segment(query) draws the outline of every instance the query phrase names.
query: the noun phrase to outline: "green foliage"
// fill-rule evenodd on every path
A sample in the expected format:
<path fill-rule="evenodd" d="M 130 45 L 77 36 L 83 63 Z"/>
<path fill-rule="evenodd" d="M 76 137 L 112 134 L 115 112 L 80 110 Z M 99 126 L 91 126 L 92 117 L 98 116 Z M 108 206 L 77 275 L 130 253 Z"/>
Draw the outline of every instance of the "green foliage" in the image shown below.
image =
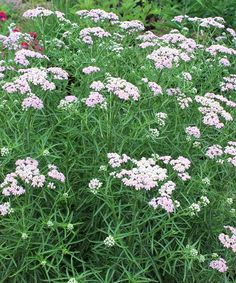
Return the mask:
<path fill-rule="evenodd" d="M 218 0 L 178 0 L 180 1 L 174 0 L 159 0 L 159 4 L 161 8 L 161 15 L 164 20 L 169 20 L 173 18 L 173 16 L 180 15 L 184 15 L 186 14 L 190 16 L 203 17 L 212 17 L 219 16 L 224 18 L 227 22 L 227 23 L 233 27 L 236 27 L 236 4 L 235 0 L 220 1 Z"/>
<path fill-rule="evenodd" d="M 157 46 L 145 49 L 139 48 L 138 33 L 130 34 L 116 26 L 105 22 L 99 24 L 113 35 L 120 33 L 122 37 L 96 38 L 92 46 L 86 45 L 80 38 L 80 29 L 98 25 L 88 20 L 82 20 L 70 13 L 80 9 L 101 8 L 98 1 L 81 1 L 77 3 L 61 0 L 53 3 L 77 22 L 78 26 L 68 25 L 53 16 L 40 18 L 28 22 L 26 31 L 36 31 L 45 49 L 44 53 L 50 60 L 31 58 L 29 67 L 37 68 L 60 67 L 68 72 L 69 80 L 50 80 L 56 83 L 56 90 L 44 91 L 37 85 L 32 87 L 33 92 L 44 102 L 44 108 L 40 110 L 30 109 L 23 111 L 21 105 L 23 93 L 8 93 L 2 89 L 2 85 L 13 80 L 19 75 L 18 70 L 26 67 L 14 62 L 15 50 L 5 48 L 1 55 L 8 69 L 0 85 L 0 148 L 9 147 L 9 154 L 0 156 L 0 184 L 6 175 L 14 170 L 16 160 L 30 156 L 39 161 L 41 173 L 47 175 L 47 164 L 56 164 L 66 177 L 66 184 L 56 183 L 56 189 L 38 188 L 25 184 L 26 194 L 18 197 L 0 195 L 0 203 L 10 201 L 14 211 L 8 215 L 0 216 L 0 283 L 71 283 L 70 278 L 74 278 L 81 283 L 233 283 L 236 279 L 235 254 L 221 245 L 216 237 L 224 231 L 223 225 L 236 226 L 235 168 L 225 159 L 223 165 L 205 156 L 206 149 L 213 144 L 226 145 L 228 141 L 235 139 L 236 120 L 228 121 L 223 129 L 216 129 L 205 125 L 195 99 L 196 93 L 201 96 L 208 92 L 220 93 L 220 84 L 225 76 L 235 73 L 236 66 L 235 57 L 228 55 L 231 65 L 228 69 L 219 64 L 222 55 L 211 56 L 204 48 L 198 48 L 188 63 L 183 61 L 171 68 L 157 69 L 147 57 Z M 168 167 L 169 178 L 175 182 L 177 187 L 173 195 L 182 205 L 170 214 L 161 208 L 153 209 L 147 202 L 157 196 L 159 187 L 148 190 L 135 190 L 109 175 L 112 170 L 108 165 L 107 156 L 109 152 L 125 153 L 138 160 L 144 157 L 148 158 L 155 154 L 162 156 L 170 155 L 175 158 L 183 155 L 191 161 L 189 172 L 192 177 L 187 183 L 178 178 L 176 173 Z M 90 86 L 92 82 L 99 80 L 105 83 L 108 74 L 127 80 L 139 88 L 140 96 L 139 101 L 124 101 L 106 90 L 107 108 L 87 107 L 84 102 L 91 90 Z M 132 1 L 103 1 L 103 9 L 120 13 L 124 19 L 146 19 L 150 14 L 169 19 L 180 12 L 180 2 L 171 7 L 172 1 L 149 3 L 143 7 Z M 216 43 L 215 38 L 221 31 L 208 29 L 202 33 L 198 30 L 194 34 L 179 27 L 188 38 L 192 37 L 205 47 Z M 209 268 L 209 263 L 212 259 L 212 253 L 217 253 L 226 259 L 229 266 L 228 272 L 223 274 Z M 167 88 L 178 88 L 193 101 L 188 108 L 181 109 L 176 96 L 167 95 Z M 195 139 L 186 139 L 185 127 L 197 125 L 201 129 L 200 147 L 194 147 Z M 150 137 L 150 129 L 159 127 L 156 117 L 157 112 L 168 113 L 168 118 L 158 137 Z M 75 108 L 63 110 L 58 108 L 60 102 L 66 95 L 75 95 L 80 102 Z M 197 203 L 201 196 L 208 196 L 210 204 L 202 207 L 197 215 L 191 215 L 189 208 L 192 203 Z M 143 78 L 162 86 L 164 94 L 155 97 Z M 88 187 L 91 178 L 99 178 L 104 185 L 94 195 Z M 92 65 L 98 66 L 102 71 L 86 76 L 81 69 Z M 107 247 L 103 242 L 109 234 L 114 237 L 115 243 L 114 247 Z M 234 48 L 232 39 L 228 34 L 223 44 Z M 190 72 L 193 77 L 191 81 L 184 80 L 182 72 Z M 236 117 L 236 109 L 224 106 L 232 116 Z M 225 97 L 234 100 L 234 92 L 228 92 Z M 123 48 L 118 53 L 113 50 L 117 45 Z M 209 186 L 202 181 L 207 177 L 210 181 Z M 197 251 L 197 257 L 191 254 L 190 250 Z M 228 198 L 234 199 L 231 204 L 227 203 Z M 193 6 L 191 14 L 199 6 Z M 58 40 L 63 42 L 62 46 L 58 46 Z M 203 0 L 196 5 L 204 5 Z M 102 164 L 106 170 L 99 169 Z"/>

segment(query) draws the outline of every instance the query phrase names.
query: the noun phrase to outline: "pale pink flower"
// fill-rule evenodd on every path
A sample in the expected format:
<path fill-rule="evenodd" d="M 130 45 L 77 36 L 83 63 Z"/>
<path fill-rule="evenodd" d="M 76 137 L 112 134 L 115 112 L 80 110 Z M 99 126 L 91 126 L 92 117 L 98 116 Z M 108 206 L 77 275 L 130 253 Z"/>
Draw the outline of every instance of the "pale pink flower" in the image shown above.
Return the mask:
<path fill-rule="evenodd" d="M 226 261 L 222 258 L 217 259 L 219 260 L 214 260 L 210 262 L 209 266 L 213 269 L 218 270 L 218 271 L 223 273 L 227 271 L 228 269 L 228 267 Z"/>

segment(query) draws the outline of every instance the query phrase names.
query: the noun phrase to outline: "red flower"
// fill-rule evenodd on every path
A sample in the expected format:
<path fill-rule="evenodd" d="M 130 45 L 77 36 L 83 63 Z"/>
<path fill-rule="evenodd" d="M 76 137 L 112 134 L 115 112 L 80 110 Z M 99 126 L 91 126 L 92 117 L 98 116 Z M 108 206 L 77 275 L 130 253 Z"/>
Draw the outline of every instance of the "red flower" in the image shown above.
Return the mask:
<path fill-rule="evenodd" d="M 39 35 L 35 32 L 29 32 L 29 34 L 32 38 L 36 39 L 38 36 Z"/>
<path fill-rule="evenodd" d="M 14 32 L 20 32 L 21 31 L 20 28 L 17 27 L 12 30 Z"/>
<path fill-rule="evenodd" d="M 0 23 L 2 21 L 3 22 L 7 21 L 7 15 L 4 11 L 0 11 Z"/>
<path fill-rule="evenodd" d="M 27 42 L 22 42 L 21 45 L 22 48 L 28 49 L 29 45 Z"/>

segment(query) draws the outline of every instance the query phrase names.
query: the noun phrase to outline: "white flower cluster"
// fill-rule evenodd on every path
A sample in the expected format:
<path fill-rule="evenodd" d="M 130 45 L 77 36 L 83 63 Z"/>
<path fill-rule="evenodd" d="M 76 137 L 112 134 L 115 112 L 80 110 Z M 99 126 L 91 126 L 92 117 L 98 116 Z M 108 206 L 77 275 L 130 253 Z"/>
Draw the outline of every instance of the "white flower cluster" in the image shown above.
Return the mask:
<path fill-rule="evenodd" d="M 210 200 L 205 196 L 201 196 L 199 201 L 196 203 L 192 203 L 189 208 L 190 212 L 190 215 L 193 216 L 200 212 L 202 207 L 203 207 L 207 206 L 210 202 Z"/>
<path fill-rule="evenodd" d="M 104 243 L 107 247 L 111 247 L 115 245 L 115 241 L 114 236 L 113 238 L 110 234 L 109 236 L 105 238 Z"/>

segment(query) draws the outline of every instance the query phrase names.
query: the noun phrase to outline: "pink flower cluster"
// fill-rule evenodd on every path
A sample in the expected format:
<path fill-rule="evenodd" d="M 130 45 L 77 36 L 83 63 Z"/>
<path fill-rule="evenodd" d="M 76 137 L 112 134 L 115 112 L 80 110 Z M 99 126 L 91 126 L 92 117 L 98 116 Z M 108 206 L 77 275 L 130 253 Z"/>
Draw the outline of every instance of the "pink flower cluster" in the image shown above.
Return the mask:
<path fill-rule="evenodd" d="M 148 47 L 159 46 L 160 46 L 160 42 L 159 37 L 152 32 L 150 31 L 148 31 L 140 35 L 136 38 L 138 40 L 143 42 L 140 44 L 139 45 L 140 48 L 144 49 Z"/>
<path fill-rule="evenodd" d="M 215 45 L 211 45 L 210 47 L 206 48 L 206 51 L 210 53 L 211 55 L 215 56 L 219 54 L 220 53 L 229 55 L 233 55 L 236 56 L 236 50 L 227 47 L 222 45 L 217 44 Z"/>
<path fill-rule="evenodd" d="M 142 34 L 137 37 L 137 40 L 140 40 L 144 42 L 151 42 L 157 40 L 159 37 L 152 32 L 150 31 L 146 31 L 146 32 Z"/>
<path fill-rule="evenodd" d="M 190 167 L 191 163 L 190 160 L 182 156 L 180 156 L 176 159 L 172 159 L 172 157 L 170 156 L 161 156 L 157 158 L 165 164 L 168 164 L 172 166 L 173 170 L 177 172 L 178 177 L 184 181 L 186 181 L 190 179 L 191 178 L 188 172 L 186 172 Z"/>
<path fill-rule="evenodd" d="M 68 73 L 66 71 L 59 67 L 49 67 L 51 68 L 47 68 L 47 72 L 52 74 L 54 79 L 59 80 L 68 80 Z"/>
<path fill-rule="evenodd" d="M 22 102 L 22 109 L 24 110 L 28 110 L 26 109 L 32 108 L 38 110 L 39 110 L 43 109 L 44 105 L 43 106 L 43 101 L 38 97 L 35 95 L 29 95 L 29 96 L 25 98 Z"/>
<path fill-rule="evenodd" d="M 231 65 L 231 64 L 227 58 L 222 58 L 219 60 L 219 64 L 224 66 L 227 67 Z"/>
<path fill-rule="evenodd" d="M 236 34 L 235 30 L 234 30 L 231 28 L 227 28 L 226 30 L 231 36 L 235 38 L 236 36 Z"/>
<path fill-rule="evenodd" d="M 154 82 L 148 82 L 148 85 L 151 90 L 152 91 L 154 96 L 161 95 L 163 94 L 161 86 Z"/>
<path fill-rule="evenodd" d="M 59 109 L 67 110 L 70 109 L 70 108 L 78 103 L 78 98 L 76 96 L 70 95 L 69 96 L 65 96 L 64 99 L 60 100 L 60 102 L 58 106 Z"/>
<path fill-rule="evenodd" d="M 89 96 L 85 99 L 85 104 L 89 107 L 93 107 L 99 104 L 102 108 L 106 108 L 106 100 L 104 96 L 100 93 L 97 91 L 100 91 L 105 90 L 114 94 L 123 100 L 127 100 L 131 99 L 135 100 L 135 101 L 139 99 L 139 91 L 137 87 L 123 79 L 119 78 L 112 77 L 108 77 L 105 84 L 100 81 L 94 81 L 90 86 L 91 89 L 96 90 L 91 92 L 90 92 Z"/>
<path fill-rule="evenodd" d="M 184 20 L 185 20 L 188 22 L 195 23 L 199 24 L 200 27 L 203 27 L 210 28 L 210 27 L 223 29 L 224 28 L 225 28 L 224 24 L 225 22 L 223 18 L 221 17 L 212 17 L 204 18 L 194 17 L 190 17 L 186 15 L 181 15 L 173 18 L 173 21 L 180 23 Z"/>
<path fill-rule="evenodd" d="M 98 92 L 90 92 L 89 96 L 86 98 L 85 103 L 88 107 L 95 107 L 96 105 L 100 105 L 100 106 L 104 105 L 105 101 L 106 101 L 104 96 Z"/>
<path fill-rule="evenodd" d="M 220 120 L 220 117 L 224 118 L 227 121 L 232 121 L 233 119 L 230 113 L 229 113 L 225 110 L 224 109 L 217 100 L 219 100 L 224 103 L 228 106 L 235 107 L 235 103 L 219 95 L 215 95 L 214 93 L 206 93 L 205 96 L 195 96 L 195 99 L 197 103 L 202 104 L 200 105 L 202 106 L 197 109 L 203 114 L 203 123 L 206 125 L 212 126 L 219 129 L 225 126 L 224 125 Z"/>
<path fill-rule="evenodd" d="M 111 36 L 111 34 L 100 27 L 93 27 L 91 28 L 85 28 L 81 30 L 79 34 L 82 41 L 87 44 L 89 45 L 93 45 L 93 37 L 104 38 Z"/>
<path fill-rule="evenodd" d="M 229 226 L 224 226 L 224 228 L 228 230 L 233 234 L 230 236 L 226 235 L 228 234 L 221 233 L 218 237 L 219 241 L 223 244 L 224 247 L 230 249 L 235 253 L 236 253 L 236 228 Z"/>
<path fill-rule="evenodd" d="M 129 187 L 133 187 L 137 190 L 143 189 L 148 190 L 158 186 L 158 182 L 165 180 L 167 177 L 167 170 L 157 165 L 155 160 L 151 158 L 147 159 L 144 157 L 140 160 L 130 159 L 126 156 L 122 156 L 123 160 L 114 160 L 114 153 L 112 156 L 110 155 L 107 157 L 111 160 L 108 162 L 114 166 L 112 167 L 118 167 L 117 164 L 125 163 L 129 160 L 135 166 L 131 169 L 122 169 L 118 172 L 113 172 L 112 175 L 121 180 L 124 185 Z"/>
<path fill-rule="evenodd" d="M 159 197 L 151 199 L 152 200 L 148 203 L 155 209 L 157 209 L 159 206 L 165 210 L 169 213 L 175 212 L 174 211 L 175 206 L 171 196 L 173 192 L 176 188 L 176 184 L 174 182 L 170 181 L 168 181 L 160 187 L 159 191 L 160 195 Z"/>
<path fill-rule="evenodd" d="M 159 206 L 164 209 L 169 213 L 171 213 L 173 212 L 175 207 L 174 204 L 173 200 L 167 195 L 162 195 L 164 196 L 159 196 L 161 197 L 154 198 L 149 201 L 149 205 L 153 207 L 155 209 L 157 209 Z"/>
<path fill-rule="evenodd" d="M 137 101 L 138 100 L 140 96 L 138 88 L 132 84 L 123 79 L 114 77 L 108 77 L 106 82 L 105 87 L 107 91 L 112 93 L 119 97 L 120 99 L 125 100 L 134 99 L 132 100 Z"/>
<path fill-rule="evenodd" d="M 105 85 L 100 81 L 95 81 L 91 83 L 90 88 L 95 91 L 100 91 L 104 89 L 105 87 Z"/>
<path fill-rule="evenodd" d="M 42 69 L 36 68 L 31 68 L 27 69 L 21 69 L 17 71 L 22 75 L 15 78 L 13 82 L 6 83 L 1 87 L 9 94 L 18 92 L 29 96 L 23 101 L 22 105 L 23 109 L 28 109 L 26 108 L 32 107 L 36 109 L 43 109 L 43 104 L 42 100 L 32 93 L 30 84 L 36 85 L 41 87 L 44 91 L 49 90 L 54 90 L 56 87 L 54 83 L 48 80 L 48 74 L 51 73 L 53 74 L 53 78 L 61 80 L 64 79 L 68 79 L 68 75 L 65 71 L 60 68 L 51 68 L 47 69 L 41 68 Z"/>
<path fill-rule="evenodd" d="M 210 158 L 210 159 L 214 159 L 216 157 L 222 156 L 223 154 L 223 150 L 221 146 L 217 144 L 216 144 L 214 145 L 213 145 L 209 147 L 208 148 L 206 152 L 206 156 Z"/>
<path fill-rule="evenodd" d="M 221 90 L 222 92 L 227 91 L 235 91 L 236 89 L 236 75 L 231 75 L 228 77 L 224 77 L 223 80 L 225 81 L 220 84 Z"/>
<path fill-rule="evenodd" d="M 0 205 L 0 215 L 3 216 L 4 216 L 11 213 L 12 210 L 9 202 L 5 202 L 1 204 Z"/>
<path fill-rule="evenodd" d="M 184 181 L 185 181 L 191 178 L 189 174 L 185 171 L 189 169 L 191 164 L 190 160 L 182 156 L 180 156 L 176 159 L 174 159 L 170 160 L 169 164 L 173 167 L 173 170 L 177 172 L 179 177 Z"/>
<path fill-rule="evenodd" d="M 46 179 L 45 175 L 41 174 L 38 167 L 38 161 L 29 157 L 25 159 L 20 159 L 15 162 L 16 168 L 14 172 L 7 174 L 3 182 L 0 186 L 2 189 L 2 194 L 6 196 L 12 195 L 17 196 L 21 195 L 25 193 L 25 189 L 19 184 L 19 180 L 24 183 L 29 185 L 33 187 L 41 188 L 45 185 Z M 48 175 L 54 179 L 64 182 L 65 178 L 63 174 L 58 171 L 56 166 L 52 167 L 51 165 Z"/>
<path fill-rule="evenodd" d="M 76 12 L 76 16 L 77 15 L 82 18 L 88 18 L 94 22 L 104 21 L 107 20 L 113 23 L 117 22 L 119 19 L 119 18 L 116 14 L 111 12 L 107 12 L 101 9 L 93 9 L 89 10 L 80 10 Z"/>
<path fill-rule="evenodd" d="M 223 148 L 223 147 L 217 144 L 213 145 L 209 147 L 208 148 L 205 155 L 211 159 L 213 159 L 219 156 L 223 156 L 223 154 L 225 154 L 227 158 L 227 162 L 231 164 L 236 167 L 236 142 L 234 141 L 229 141 L 227 144 L 227 146 Z"/>
<path fill-rule="evenodd" d="M 224 149 L 224 153 L 229 155 L 231 156 L 227 158 L 227 161 L 232 164 L 232 165 L 236 167 L 236 142 L 233 141 L 229 141 L 227 146 Z"/>
<path fill-rule="evenodd" d="M 23 13 L 23 17 L 28 19 L 32 19 L 40 17 L 47 17 L 52 15 L 56 16 L 59 21 L 62 22 L 69 24 L 71 24 L 70 20 L 69 20 L 64 17 L 65 15 L 65 14 L 59 11 L 52 11 L 43 7 L 36 7 L 38 8 L 28 10 Z"/>
<path fill-rule="evenodd" d="M 201 134 L 199 128 L 195 126 L 191 127 L 187 127 L 185 130 L 185 131 L 188 136 L 192 136 L 198 139 L 199 137 L 200 139 Z"/>
<path fill-rule="evenodd" d="M 145 28 L 142 22 L 137 20 L 132 20 L 130 21 L 123 21 L 119 23 L 119 27 L 129 33 L 140 32 L 138 31 L 143 31 Z"/>
<path fill-rule="evenodd" d="M 214 260 L 210 262 L 209 266 L 213 269 L 217 270 L 222 273 L 226 272 L 228 269 L 228 267 L 225 260 L 222 258 L 217 259 L 219 260 Z"/>
<path fill-rule="evenodd" d="M 16 63 L 24 66 L 28 66 L 30 63 L 27 57 L 40 59 L 44 59 L 49 60 L 49 58 L 45 55 L 41 54 L 41 53 L 26 49 L 22 49 L 17 51 L 16 51 L 14 60 L 15 62 Z"/>
<path fill-rule="evenodd" d="M 170 164 L 177 173 L 180 178 L 185 181 L 190 178 L 189 174 L 185 171 L 190 168 L 190 162 L 188 159 L 181 156 L 177 159 L 173 159 L 169 156 L 165 156 L 161 157 L 154 154 L 152 158 L 147 158 L 143 157 L 139 160 L 133 159 L 125 154 L 120 155 L 116 153 L 108 153 L 107 156 L 108 157 L 110 166 L 117 170 L 110 173 L 109 175 L 121 180 L 124 185 L 128 187 L 132 187 L 136 190 L 141 190 L 143 189 L 148 191 L 159 186 L 159 183 L 165 181 L 168 177 L 167 173 L 167 169 L 163 168 L 156 163 L 160 160 L 165 164 Z M 176 184 L 172 181 L 168 181 L 161 185 L 158 191 L 160 195 L 157 197 L 150 200 L 149 204 L 155 209 L 158 207 L 165 209 L 169 213 L 173 212 L 175 207 L 179 206 L 179 202 L 172 200 L 172 194 L 176 188 Z M 121 166 L 127 164 L 128 169 L 120 168 Z"/>
<path fill-rule="evenodd" d="M 85 74 L 90 74 L 95 73 L 100 71 L 100 68 L 95 66 L 89 66 L 84 68 L 83 67 L 82 72 Z"/>
<path fill-rule="evenodd" d="M 164 36 L 159 37 L 159 39 L 167 43 L 175 44 L 180 48 L 186 51 L 187 52 L 193 52 L 197 47 L 197 45 L 194 39 L 188 38 L 183 35 L 177 30 L 173 30 L 168 34 L 162 35 Z"/>
<path fill-rule="evenodd" d="M 147 48 L 148 47 L 160 46 L 161 45 L 157 42 L 145 41 L 147 42 L 143 42 L 139 44 L 139 47 L 143 49 Z"/>
<path fill-rule="evenodd" d="M 21 43 L 24 42 L 30 42 L 32 39 L 30 35 L 28 34 L 23 33 L 10 30 L 9 35 L 7 36 L 0 35 L 0 42 L 2 42 L 3 48 L 6 48 L 10 50 L 15 50 L 20 49 L 22 48 Z"/>
<path fill-rule="evenodd" d="M 63 173 L 59 172 L 57 166 L 56 166 L 52 164 L 48 165 L 49 172 L 48 170 L 48 176 L 52 178 L 53 179 L 57 180 L 63 183 L 65 182 L 65 177 Z"/>
<path fill-rule="evenodd" d="M 158 69 L 171 68 L 175 65 L 179 65 L 178 64 L 181 60 L 185 62 L 191 61 L 190 60 L 191 58 L 190 57 L 187 53 L 175 48 L 165 47 L 160 47 L 159 49 L 155 50 L 150 54 L 146 57 L 149 59 L 153 61 L 154 61 L 155 67 Z"/>
<path fill-rule="evenodd" d="M 46 9 L 42 7 L 36 7 L 38 8 L 28 10 L 23 13 L 23 17 L 28 18 L 45 17 L 52 15 L 54 12 L 48 9 Z"/>
<path fill-rule="evenodd" d="M 123 163 L 127 163 L 127 162 L 132 159 L 131 158 L 125 154 L 120 155 L 116 153 L 108 153 L 107 156 L 109 160 L 109 162 L 108 162 L 112 168 L 116 168 L 121 166 Z"/>

